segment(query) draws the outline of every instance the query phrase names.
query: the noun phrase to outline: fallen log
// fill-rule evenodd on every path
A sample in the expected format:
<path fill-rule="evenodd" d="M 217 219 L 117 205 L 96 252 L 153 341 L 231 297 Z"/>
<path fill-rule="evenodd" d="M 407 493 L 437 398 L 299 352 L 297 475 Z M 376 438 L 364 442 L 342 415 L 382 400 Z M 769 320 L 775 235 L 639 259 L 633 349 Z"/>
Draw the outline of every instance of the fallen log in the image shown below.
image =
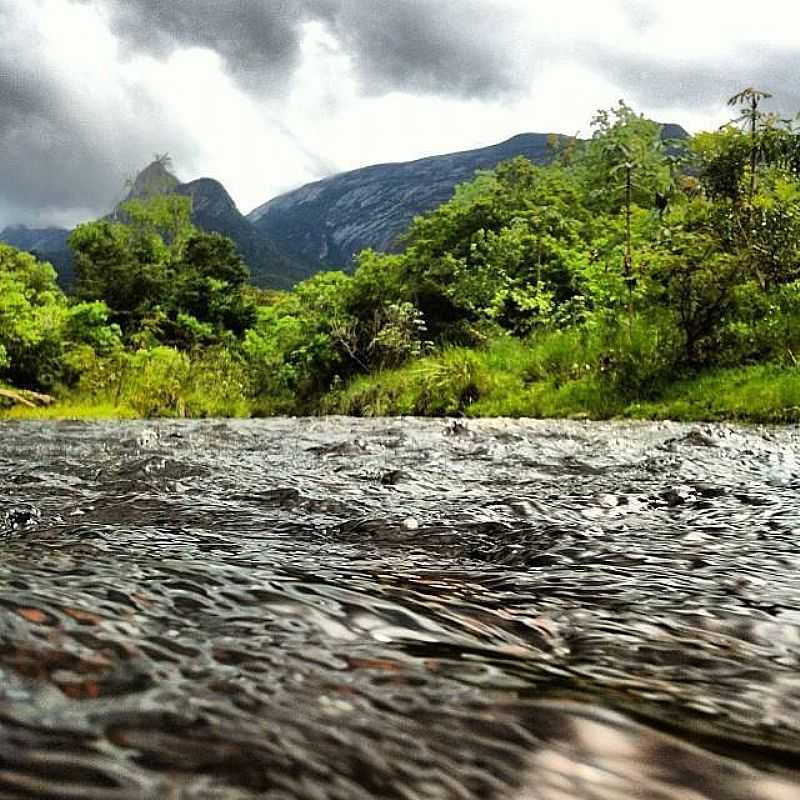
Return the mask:
<path fill-rule="evenodd" d="M 0 397 L 9 399 L 13 403 L 23 405 L 32 408 L 51 405 L 57 401 L 52 396 L 28 390 L 20 390 L 0 388 Z"/>

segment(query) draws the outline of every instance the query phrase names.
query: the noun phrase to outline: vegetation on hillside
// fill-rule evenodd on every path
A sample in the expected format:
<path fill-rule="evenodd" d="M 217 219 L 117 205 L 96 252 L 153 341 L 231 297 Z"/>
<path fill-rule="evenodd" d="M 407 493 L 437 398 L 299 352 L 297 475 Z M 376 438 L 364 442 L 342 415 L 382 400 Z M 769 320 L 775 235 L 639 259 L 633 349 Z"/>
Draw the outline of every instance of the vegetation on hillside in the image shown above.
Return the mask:
<path fill-rule="evenodd" d="M 209 415 L 334 412 L 364 414 L 382 413 L 722 417 L 784 421 L 800 417 L 796 355 L 800 350 L 800 133 L 793 123 L 761 111 L 762 93 L 748 88 L 730 101 L 741 112 L 730 125 L 676 142 L 663 142 L 660 127 L 624 105 L 598 113 L 589 142 L 561 141 L 551 166 L 536 166 L 521 158 L 507 162 L 459 187 L 451 200 L 410 225 L 401 254 L 361 253 L 353 273 L 322 272 L 286 293 L 257 291 L 247 283 L 247 271 L 229 239 L 193 228 L 188 198 L 160 195 L 127 203 L 119 220 L 81 225 L 70 237 L 77 277 L 75 296 L 65 297 L 56 287 L 51 267 L 0 244 L 0 379 L 19 387 L 52 391 L 77 406 L 97 406 L 119 415 Z"/>

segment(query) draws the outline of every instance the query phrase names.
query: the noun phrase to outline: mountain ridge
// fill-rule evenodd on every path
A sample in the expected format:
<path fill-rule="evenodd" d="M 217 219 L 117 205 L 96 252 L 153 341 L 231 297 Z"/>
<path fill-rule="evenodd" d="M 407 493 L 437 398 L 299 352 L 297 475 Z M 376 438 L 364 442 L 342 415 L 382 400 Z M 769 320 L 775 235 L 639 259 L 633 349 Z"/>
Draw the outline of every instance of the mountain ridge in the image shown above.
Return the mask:
<path fill-rule="evenodd" d="M 542 164 L 552 157 L 551 143 L 554 134 L 522 133 L 494 145 L 398 162 L 390 162 L 362 167 L 319 180 L 273 198 L 248 214 L 248 219 L 260 230 L 273 239 L 281 250 L 308 267 L 319 269 L 322 265 L 348 267 L 355 253 L 367 247 L 379 250 L 390 250 L 415 216 L 430 210 L 449 199 L 457 184 L 471 178 L 476 170 L 492 168 L 502 161 L 520 155 Z"/>
<path fill-rule="evenodd" d="M 181 183 L 167 168 L 170 159 L 160 155 L 136 176 L 125 200 L 170 191 L 192 198 L 192 220 L 199 228 L 231 237 L 251 271 L 253 283 L 265 287 L 287 289 L 293 284 L 325 269 L 351 267 L 354 255 L 365 248 L 387 251 L 397 249 L 397 240 L 416 216 L 432 210 L 449 199 L 458 184 L 471 179 L 477 170 L 488 169 L 519 155 L 543 165 L 554 157 L 553 142 L 570 138 L 559 134 L 521 133 L 493 145 L 403 161 L 368 165 L 314 181 L 272 198 L 243 216 L 222 183 L 208 176 Z M 30 242 L 38 242 L 37 255 L 51 261 L 58 269 L 62 285 L 72 280 L 70 255 L 65 243 L 70 231 L 58 228 L 31 229 L 13 225 L 0 232 L 0 240 L 33 251 Z M 661 137 L 676 140 L 689 136 L 680 125 L 664 124 Z M 63 241 L 63 247 L 50 250 L 41 245 Z M 119 205 L 107 218 L 117 218 Z"/>

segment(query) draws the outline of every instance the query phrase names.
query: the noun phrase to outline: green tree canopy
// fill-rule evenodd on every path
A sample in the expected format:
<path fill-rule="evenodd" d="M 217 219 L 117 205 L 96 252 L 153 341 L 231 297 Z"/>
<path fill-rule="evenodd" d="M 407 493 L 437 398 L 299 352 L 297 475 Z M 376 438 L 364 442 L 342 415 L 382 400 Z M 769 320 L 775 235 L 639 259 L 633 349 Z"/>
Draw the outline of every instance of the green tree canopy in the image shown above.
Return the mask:
<path fill-rule="evenodd" d="M 77 279 L 76 295 L 82 301 L 103 301 L 110 308 L 112 321 L 118 324 L 127 338 L 140 344 L 160 342 L 185 347 L 210 344 L 228 335 L 241 336 L 254 322 L 253 301 L 245 289 L 249 273 L 231 240 L 219 234 L 200 231 L 190 221 L 191 199 L 179 196 L 157 195 L 146 199 L 134 199 L 122 205 L 118 221 L 103 220 L 81 225 L 71 234 L 69 242 L 74 254 Z"/>
<path fill-rule="evenodd" d="M 56 273 L 49 264 L 38 261 L 32 256 L 0 242 L 0 374 L 15 385 L 32 388 L 52 385 L 58 372 L 62 348 L 61 333 L 67 312 L 66 300 L 56 283 Z"/>

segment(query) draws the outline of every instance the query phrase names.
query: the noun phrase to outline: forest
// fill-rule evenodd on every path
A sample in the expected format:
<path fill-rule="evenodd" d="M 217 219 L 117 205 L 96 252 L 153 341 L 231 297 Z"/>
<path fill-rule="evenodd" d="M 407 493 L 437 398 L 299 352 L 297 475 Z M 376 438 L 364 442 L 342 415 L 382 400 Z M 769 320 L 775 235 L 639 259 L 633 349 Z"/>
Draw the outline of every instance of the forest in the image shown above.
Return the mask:
<path fill-rule="evenodd" d="M 324 271 L 284 292 L 259 290 L 248 283 L 248 271 L 230 239 L 192 226 L 189 198 L 160 193 L 127 202 L 118 217 L 82 224 L 70 237 L 77 280 L 69 296 L 59 290 L 52 266 L 0 243 L 0 386 L 52 394 L 58 401 L 47 409 L 5 408 L 5 415 L 142 417 L 300 414 L 620 417 L 800 421 L 800 129 L 795 121 L 761 110 L 767 93 L 748 88 L 729 100 L 734 119 L 718 130 L 664 142 L 660 126 L 621 103 L 596 115 L 590 140 L 552 137 L 553 162 L 539 167 L 519 157 L 460 185 L 450 201 L 412 222 L 397 253 L 361 252 L 352 271 Z"/>

